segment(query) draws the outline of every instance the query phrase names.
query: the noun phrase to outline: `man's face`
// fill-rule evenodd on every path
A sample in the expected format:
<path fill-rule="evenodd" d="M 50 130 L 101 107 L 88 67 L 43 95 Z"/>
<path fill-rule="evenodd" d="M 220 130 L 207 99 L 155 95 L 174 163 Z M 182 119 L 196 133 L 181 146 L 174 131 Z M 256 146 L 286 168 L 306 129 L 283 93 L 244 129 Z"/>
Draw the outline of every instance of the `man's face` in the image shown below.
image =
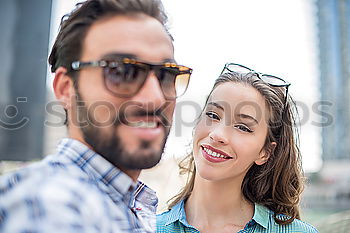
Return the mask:
<path fill-rule="evenodd" d="M 166 100 L 157 78 L 154 73 L 150 72 L 144 84 L 136 94 L 129 98 L 116 97 L 105 87 L 102 67 L 87 67 L 79 71 L 78 85 L 76 89 L 77 101 L 70 115 L 70 131 L 79 139 L 87 144 L 94 150 L 123 171 L 134 171 L 152 167 L 158 163 L 161 157 L 169 130 L 175 105 L 175 101 Z M 173 46 L 170 38 L 162 26 L 156 19 L 143 15 L 134 15 L 132 16 L 115 16 L 98 21 L 91 26 L 85 38 L 80 61 L 97 61 L 111 54 L 126 54 L 140 60 L 151 63 L 160 63 L 174 59 Z"/>

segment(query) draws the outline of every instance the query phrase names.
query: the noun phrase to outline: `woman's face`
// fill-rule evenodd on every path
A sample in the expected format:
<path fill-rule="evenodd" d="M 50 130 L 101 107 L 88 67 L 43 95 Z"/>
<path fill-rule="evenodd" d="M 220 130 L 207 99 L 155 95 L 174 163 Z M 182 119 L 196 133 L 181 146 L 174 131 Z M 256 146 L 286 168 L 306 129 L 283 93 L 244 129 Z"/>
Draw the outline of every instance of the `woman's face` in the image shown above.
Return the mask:
<path fill-rule="evenodd" d="M 198 123 L 195 129 L 193 144 L 193 151 L 195 163 L 197 171 L 202 178 L 213 181 L 232 179 L 237 179 L 242 180 L 249 169 L 255 163 L 260 166 L 265 163 L 269 156 L 263 149 L 268 130 L 269 111 L 264 98 L 260 93 L 251 86 L 230 82 L 226 82 L 216 87 L 212 93 Z"/>

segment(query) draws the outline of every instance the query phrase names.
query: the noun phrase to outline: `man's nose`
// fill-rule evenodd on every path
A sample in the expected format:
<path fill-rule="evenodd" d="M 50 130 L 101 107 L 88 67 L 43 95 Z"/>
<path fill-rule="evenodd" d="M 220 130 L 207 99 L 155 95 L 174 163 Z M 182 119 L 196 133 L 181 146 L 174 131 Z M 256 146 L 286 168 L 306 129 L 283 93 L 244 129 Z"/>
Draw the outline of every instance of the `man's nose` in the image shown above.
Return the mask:
<path fill-rule="evenodd" d="M 155 75 L 154 72 L 150 72 L 143 86 L 139 91 L 133 98 L 133 101 L 135 101 L 141 104 L 143 108 L 144 108 L 150 111 L 159 109 L 160 108 L 166 103 L 166 100 L 163 93 L 160 83 L 158 79 Z"/>

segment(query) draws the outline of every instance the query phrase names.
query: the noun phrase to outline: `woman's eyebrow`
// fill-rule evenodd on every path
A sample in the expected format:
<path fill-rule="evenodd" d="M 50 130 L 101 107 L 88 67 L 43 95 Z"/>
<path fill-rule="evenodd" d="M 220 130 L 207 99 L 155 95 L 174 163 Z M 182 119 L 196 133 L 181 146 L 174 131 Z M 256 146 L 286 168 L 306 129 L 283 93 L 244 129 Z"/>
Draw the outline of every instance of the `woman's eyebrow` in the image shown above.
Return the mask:
<path fill-rule="evenodd" d="M 252 120 L 255 124 L 259 124 L 258 120 L 256 119 L 252 116 L 247 114 L 241 113 L 237 114 L 236 113 L 236 117 L 243 119 L 245 119 Z M 224 107 L 218 103 L 216 102 L 208 102 L 207 106 L 208 105 L 211 105 L 217 108 L 222 110 L 223 111 L 224 111 Z"/>
<path fill-rule="evenodd" d="M 223 111 L 224 111 L 224 107 L 219 104 L 220 103 L 212 102 L 208 102 L 208 105 L 211 105 L 222 110 Z"/>
<path fill-rule="evenodd" d="M 258 124 L 257 118 L 256 120 L 254 117 L 253 117 L 247 114 L 240 113 L 235 115 L 238 117 L 244 119 L 249 119 L 253 121 L 257 124 Z"/>

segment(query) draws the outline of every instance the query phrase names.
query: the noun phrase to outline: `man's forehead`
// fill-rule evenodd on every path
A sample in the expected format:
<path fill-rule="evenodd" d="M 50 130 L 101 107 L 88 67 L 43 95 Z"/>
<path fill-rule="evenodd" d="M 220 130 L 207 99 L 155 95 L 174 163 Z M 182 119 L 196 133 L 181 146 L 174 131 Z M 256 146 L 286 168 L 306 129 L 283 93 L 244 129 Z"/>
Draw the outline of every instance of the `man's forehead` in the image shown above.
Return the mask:
<path fill-rule="evenodd" d="M 116 16 L 94 23 L 88 31 L 83 44 L 83 48 L 82 57 L 86 56 L 90 58 L 98 59 L 109 54 L 129 54 L 139 59 L 155 62 L 161 62 L 165 60 L 173 59 L 173 45 L 170 37 L 160 22 L 153 18 L 148 16 L 139 17 L 123 16 Z"/>
<path fill-rule="evenodd" d="M 119 60 L 123 58 L 128 58 L 137 60 L 143 62 L 150 62 L 148 61 L 143 60 L 140 58 L 135 54 L 129 53 L 125 53 L 111 52 L 106 54 L 105 54 L 101 56 L 101 59 L 112 60 Z M 168 63 L 166 62 L 176 63 L 175 59 L 173 58 L 165 58 L 159 63 Z"/>

